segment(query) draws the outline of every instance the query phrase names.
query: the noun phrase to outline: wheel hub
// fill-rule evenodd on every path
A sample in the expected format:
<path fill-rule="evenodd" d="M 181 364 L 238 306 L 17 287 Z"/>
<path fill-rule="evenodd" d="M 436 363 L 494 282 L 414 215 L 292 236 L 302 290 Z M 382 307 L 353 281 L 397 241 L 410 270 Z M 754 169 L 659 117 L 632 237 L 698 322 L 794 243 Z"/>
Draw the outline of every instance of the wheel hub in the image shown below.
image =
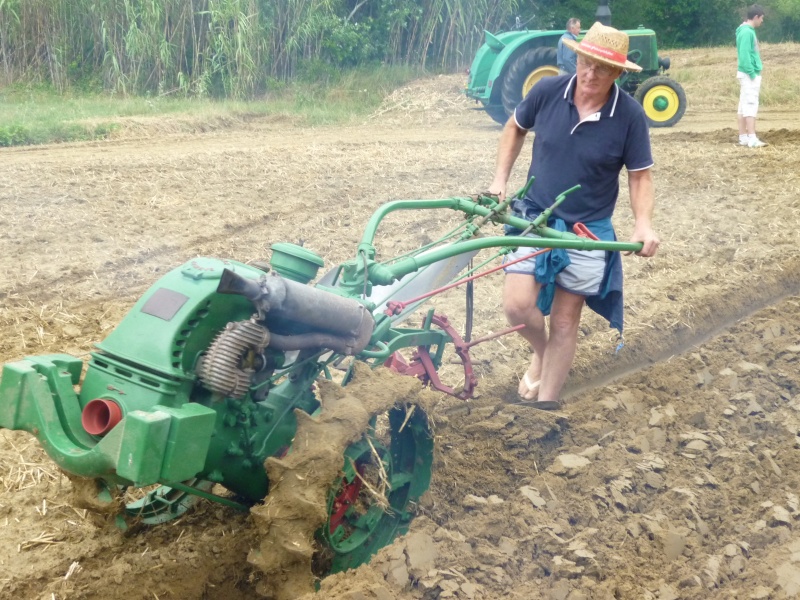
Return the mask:
<path fill-rule="evenodd" d="M 669 107 L 669 103 L 668 99 L 663 96 L 658 96 L 660 97 L 655 98 L 653 102 L 653 108 L 658 111 L 661 112 L 665 111 Z"/>
<path fill-rule="evenodd" d="M 384 511 L 382 507 L 368 502 L 359 507 L 361 493 L 367 480 L 374 479 L 367 472 L 368 465 L 374 458 L 380 458 L 382 465 L 381 469 L 390 477 L 392 472 L 390 453 L 378 440 L 371 438 L 370 442 L 362 441 L 350 447 L 345 455 L 344 475 L 339 485 L 339 492 L 334 499 L 329 510 L 329 539 L 333 548 L 340 552 L 349 552 L 363 544 L 379 521 Z M 370 489 L 375 490 L 377 485 L 373 480 Z"/>
<path fill-rule="evenodd" d="M 649 90 L 644 96 L 642 104 L 646 114 L 652 121 L 661 122 L 666 121 L 675 115 L 679 109 L 679 99 L 677 93 L 667 85 L 658 85 Z"/>

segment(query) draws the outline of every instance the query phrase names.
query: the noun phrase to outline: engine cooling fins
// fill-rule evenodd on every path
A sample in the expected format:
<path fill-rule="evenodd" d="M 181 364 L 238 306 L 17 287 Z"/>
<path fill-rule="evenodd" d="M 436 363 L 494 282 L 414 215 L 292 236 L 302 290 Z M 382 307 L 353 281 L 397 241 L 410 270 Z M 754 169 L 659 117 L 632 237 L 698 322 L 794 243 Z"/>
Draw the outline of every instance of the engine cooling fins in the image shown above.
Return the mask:
<path fill-rule="evenodd" d="M 266 328 L 252 320 L 229 323 L 216 337 L 205 354 L 198 360 L 197 374 L 201 382 L 211 391 L 225 396 L 238 399 L 243 397 L 249 390 L 253 373 L 252 362 L 248 357 L 259 355 L 269 343 L 270 333 Z"/>

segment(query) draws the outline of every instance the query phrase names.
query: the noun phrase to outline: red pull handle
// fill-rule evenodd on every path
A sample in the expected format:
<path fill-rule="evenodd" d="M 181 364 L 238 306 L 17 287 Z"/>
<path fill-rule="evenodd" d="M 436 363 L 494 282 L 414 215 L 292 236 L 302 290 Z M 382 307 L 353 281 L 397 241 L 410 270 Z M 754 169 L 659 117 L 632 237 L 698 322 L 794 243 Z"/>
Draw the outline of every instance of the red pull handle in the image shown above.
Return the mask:
<path fill-rule="evenodd" d="M 597 241 L 600 239 L 595 235 L 582 223 L 579 222 L 574 224 L 573 228 L 573 232 L 580 237 L 591 239 Z"/>

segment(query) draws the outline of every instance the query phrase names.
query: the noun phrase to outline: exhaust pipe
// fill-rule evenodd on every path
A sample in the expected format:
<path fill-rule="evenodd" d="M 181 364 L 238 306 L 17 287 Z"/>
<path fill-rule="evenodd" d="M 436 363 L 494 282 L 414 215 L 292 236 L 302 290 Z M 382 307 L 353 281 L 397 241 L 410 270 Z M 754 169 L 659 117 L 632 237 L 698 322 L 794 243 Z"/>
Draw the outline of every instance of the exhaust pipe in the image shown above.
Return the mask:
<path fill-rule="evenodd" d="M 609 5 L 609 0 L 599 0 L 597 9 L 595 15 L 595 20 L 606 26 L 611 26 L 611 13 Z"/>
<path fill-rule="evenodd" d="M 255 307 L 263 314 L 269 313 L 270 319 L 280 319 L 305 325 L 316 332 L 307 334 L 280 336 L 273 334 L 269 345 L 284 350 L 326 347 L 347 355 L 357 354 L 366 347 L 374 329 L 374 319 L 365 306 L 355 300 L 339 296 L 330 292 L 292 281 L 276 275 L 262 277 L 258 282 L 246 278 L 225 268 L 217 289 L 218 293 L 243 295 L 254 303 Z"/>
<path fill-rule="evenodd" d="M 231 270 L 224 268 L 217 290 L 217 293 L 241 295 L 254 302 L 262 296 L 263 291 L 258 282 L 241 276 Z"/>

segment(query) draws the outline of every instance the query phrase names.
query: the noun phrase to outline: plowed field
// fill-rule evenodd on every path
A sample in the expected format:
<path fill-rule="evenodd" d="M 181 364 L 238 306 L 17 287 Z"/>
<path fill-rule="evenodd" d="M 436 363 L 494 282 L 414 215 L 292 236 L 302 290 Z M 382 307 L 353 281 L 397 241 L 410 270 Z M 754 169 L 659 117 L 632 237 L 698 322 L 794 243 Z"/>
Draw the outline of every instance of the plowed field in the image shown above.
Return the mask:
<path fill-rule="evenodd" d="M 325 579 L 318 597 L 329 599 L 510 598 L 547 600 L 789 598 L 800 594 L 800 180 L 800 105 L 764 106 L 758 128 L 768 147 L 752 150 L 736 145 L 735 104 L 722 106 L 703 94 L 703 73 L 732 68 L 731 56 L 684 53 L 672 66 L 698 75 L 685 83 L 690 108 L 677 127 L 652 131 L 661 251 L 653 260 L 625 257 L 626 328 L 623 348 L 601 319 L 585 314 L 565 409 L 555 414 L 511 406 L 529 355 L 524 343 L 512 336 L 475 347 L 473 356 L 480 379 L 478 397 L 467 403 L 442 395 L 432 412 L 436 428 L 434 479 L 408 535 L 382 551 L 368 566 Z M 0 150 L 0 361 L 7 362 L 32 354 L 64 352 L 85 358 L 159 275 L 197 255 L 252 260 L 268 258 L 273 241 L 303 242 L 332 265 L 352 257 L 369 214 L 388 200 L 464 196 L 483 190 L 491 180 L 499 128 L 459 95 L 460 75 L 425 79 L 395 93 L 368 121 L 341 127 L 304 128 L 279 120 L 226 123 L 224 129 L 169 121 L 135 121 L 110 141 Z M 259 543 L 250 515 L 205 502 L 180 519 L 124 536 L 71 505 L 71 485 L 26 432 L 0 431 L 0 599 L 257 599 L 261 573 L 247 562 L 248 551 Z M 378 251 L 385 257 L 425 243 L 459 222 L 450 212 L 392 215 L 378 234 Z M 478 280 L 475 293 L 475 338 L 506 327 L 500 305 L 501 275 Z M 800 50 L 793 45 L 765 47 L 765 91 L 770 87 L 770 64 L 797 62 Z M 455 290 L 433 303 L 462 329 L 465 315 L 463 292 Z M 630 234 L 632 223 L 624 185 L 615 222 L 621 239 Z M 523 186 L 526 166 L 521 158 L 510 187 Z M 452 365 L 443 376 L 456 383 L 459 371 Z"/>

